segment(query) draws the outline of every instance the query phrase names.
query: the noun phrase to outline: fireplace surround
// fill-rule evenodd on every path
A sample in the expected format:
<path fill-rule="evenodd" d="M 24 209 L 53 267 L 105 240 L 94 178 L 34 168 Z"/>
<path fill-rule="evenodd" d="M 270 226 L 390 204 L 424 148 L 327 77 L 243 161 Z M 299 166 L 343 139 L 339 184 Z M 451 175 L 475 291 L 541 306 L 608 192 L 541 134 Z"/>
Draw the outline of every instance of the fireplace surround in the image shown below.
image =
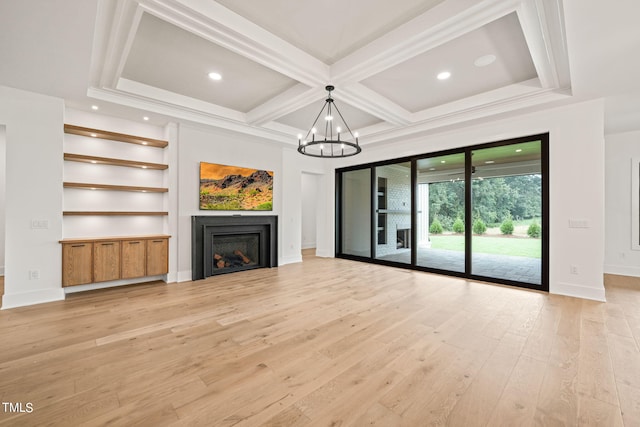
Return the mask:
<path fill-rule="evenodd" d="M 258 268 L 277 267 L 277 216 L 235 216 L 192 216 L 192 279 L 197 280 L 216 275 Z"/>

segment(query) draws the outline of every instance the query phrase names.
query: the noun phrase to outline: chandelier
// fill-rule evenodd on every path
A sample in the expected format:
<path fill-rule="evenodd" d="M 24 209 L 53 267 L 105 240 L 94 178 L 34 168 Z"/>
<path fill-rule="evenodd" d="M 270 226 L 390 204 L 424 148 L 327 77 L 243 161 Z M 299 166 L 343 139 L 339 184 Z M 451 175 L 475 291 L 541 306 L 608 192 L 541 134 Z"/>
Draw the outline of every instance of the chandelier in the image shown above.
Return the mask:
<path fill-rule="evenodd" d="M 298 150 L 301 154 L 315 157 L 328 158 L 336 158 L 353 156 L 361 152 L 361 148 L 358 142 L 358 132 L 353 133 L 347 124 L 331 96 L 331 92 L 335 89 L 333 85 L 328 85 L 324 88 L 328 91 L 328 95 L 323 106 L 303 140 L 302 134 L 298 134 Z M 324 112 L 324 131 L 322 135 L 318 135 L 317 123 Z M 333 115 L 333 109 L 338 115 L 341 123 L 344 127 L 346 132 L 337 124 L 338 120 Z M 347 140 L 343 139 L 346 135 Z"/>

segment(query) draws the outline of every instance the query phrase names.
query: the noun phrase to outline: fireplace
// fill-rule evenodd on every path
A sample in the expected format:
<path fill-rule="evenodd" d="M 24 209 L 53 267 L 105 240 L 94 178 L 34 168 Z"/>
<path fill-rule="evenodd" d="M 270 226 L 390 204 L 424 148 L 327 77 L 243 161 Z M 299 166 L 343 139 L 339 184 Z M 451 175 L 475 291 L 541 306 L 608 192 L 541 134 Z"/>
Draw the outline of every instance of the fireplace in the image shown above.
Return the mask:
<path fill-rule="evenodd" d="M 277 216 L 192 216 L 192 279 L 197 280 L 216 275 L 258 268 L 275 267 L 277 263 Z"/>
<path fill-rule="evenodd" d="M 396 243 L 397 249 L 406 248 L 411 248 L 411 230 L 410 225 L 398 225 L 396 233 Z"/>

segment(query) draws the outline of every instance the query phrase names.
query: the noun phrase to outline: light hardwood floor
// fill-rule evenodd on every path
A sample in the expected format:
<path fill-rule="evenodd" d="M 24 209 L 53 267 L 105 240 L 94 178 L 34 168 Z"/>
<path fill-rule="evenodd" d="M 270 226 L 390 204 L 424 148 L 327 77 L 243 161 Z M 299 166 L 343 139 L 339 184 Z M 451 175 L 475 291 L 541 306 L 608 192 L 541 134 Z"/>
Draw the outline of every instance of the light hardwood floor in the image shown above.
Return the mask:
<path fill-rule="evenodd" d="M 617 277 L 607 277 L 607 304 L 344 260 L 305 256 L 304 262 L 271 269 L 247 271 L 190 283 L 142 285 L 72 295 L 65 301 L 0 312 L 0 401 L 33 405 L 32 413 L 0 413 L 1 425 L 71 425 L 336 426 L 340 425 L 415 426 L 440 425 L 463 426 L 639 426 L 640 418 L 640 284 Z"/>

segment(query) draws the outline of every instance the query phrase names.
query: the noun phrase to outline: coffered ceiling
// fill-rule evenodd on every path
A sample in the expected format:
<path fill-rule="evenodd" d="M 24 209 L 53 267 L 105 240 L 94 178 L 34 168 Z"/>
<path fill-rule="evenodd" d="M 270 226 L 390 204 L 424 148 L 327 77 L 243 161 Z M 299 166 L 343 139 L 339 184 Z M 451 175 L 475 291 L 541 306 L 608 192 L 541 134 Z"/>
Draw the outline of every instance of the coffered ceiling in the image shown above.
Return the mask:
<path fill-rule="evenodd" d="M 97 102 L 114 115 L 151 115 L 156 122 L 170 120 L 196 122 L 264 137 L 268 141 L 297 144 L 296 134 L 306 133 L 326 97 L 325 85 L 332 84 L 336 88 L 332 95 L 351 128 L 359 132 L 361 145 L 397 140 L 441 127 L 504 113 L 564 102 L 575 96 L 575 82 L 590 82 L 594 77 L 584 70 L 598 59 L 574 54 L 587 51 L 587 46 L 567 43 L 567 22 L 575 34 L 586 33 L 590 25 L 565 16 L 567 8 L 573 15 L 588 14 L 593 19 L 600 11 L 581 8 L 571 0 L 258 0 L 23 0 L 0 4 L 1 54 L 8 60 L 0 64 L 0 83 L 61 97 L 73 108 L 86 108 Z M 611 94 L 615 106 L 627 112 L 637 99 L 619 91 Z M 446 70 L 451 76 L 441 81 L 436 76 Z M 220 73 L 220 81 L 208 78 L 210 72 Z M 48 81 L 44 69 L 54 74 Z M 569 66 L 571 60 L 584 66 Z M 35 71 L 26 65 L 40 65 Z"/>
<path fill-rule="evenodd" d="M 442 122 L 459 121 L 568 97 L 569 72 L 561 11 L 554 0 L 545 2 L 554 8 L 534 0 L 399 0 L 301 1 L 269 0 L 258 2 L 231 0 L 116 0 L 101 2 L 97 20 L 99 49 L 94 49 L 92 83 L 88 93 L 95 98 L 159 112 L 185 119 L 263 136 L 279 141 L 295 143 L 297 134 L 308 130 L 326 94 L 324 87 L 329 83 L 336 87 L 333 95 L 351 128 L 359 132 L 363 144 L 414 133 L 437 126 Z M 446 81 L 436 78 L 441 71 L 451 73 Z M 207 75 L 214 71 L 223 77 L 215 82 Z M 489 58 L 486 64 L 476 64 Z"/>

